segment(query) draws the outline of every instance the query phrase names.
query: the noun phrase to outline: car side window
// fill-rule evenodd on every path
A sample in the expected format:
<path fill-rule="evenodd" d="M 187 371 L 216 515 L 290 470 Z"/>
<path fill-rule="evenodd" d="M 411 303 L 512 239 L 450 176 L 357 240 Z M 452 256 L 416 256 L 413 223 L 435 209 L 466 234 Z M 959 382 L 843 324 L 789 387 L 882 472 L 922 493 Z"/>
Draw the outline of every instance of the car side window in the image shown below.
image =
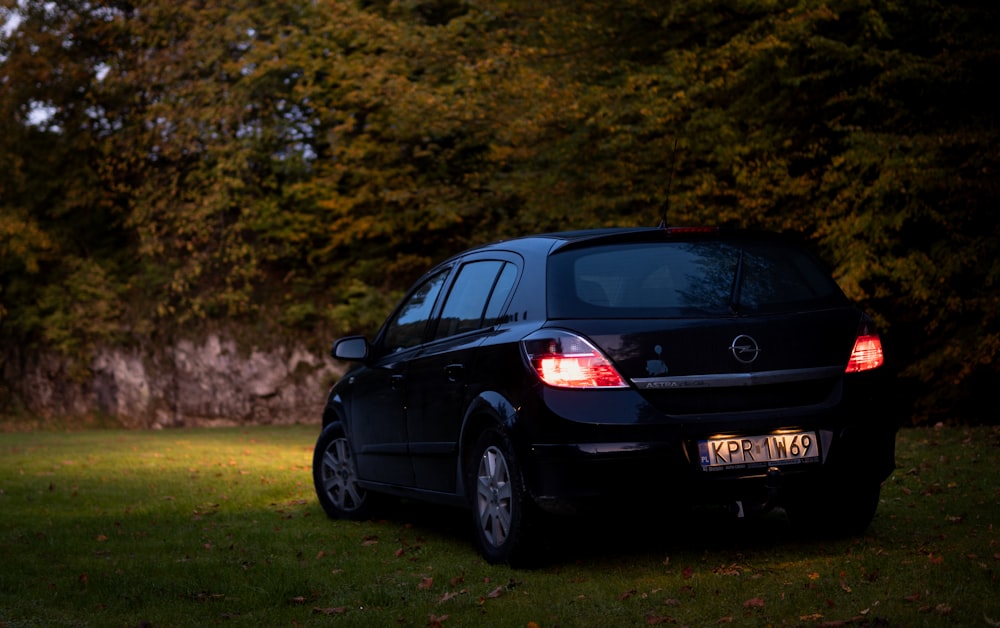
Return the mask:
<path fill-rule="evenodd" d="M 507 298 L 513 289 L 517 275 L 517 267 L 511 263 L 506 263 L 502 269 L 492 293 L 485 313 L 483 326 L 491 326 L 497 324 L 502 313 L 502 309 L 507 300 Z"/>
<path fill-rule="evenodd" d="M 449 269 L 444 269 L 431 277 L 420 286 L 400 307 L 394 316 L 387 324 L 382 342 L 385 353 L 389 353 L 415 346 L 423 342 L 428 322 L 431 316 L 435 302 L 449 273 Z"/>
<path fill-rule="evenodd" d="M 461 268 L 445 302 L 435 338 L 442 338 L 482 328 L 486 324 L 493 324 L 488 311 L 501 308 L 513 284 L 511 273 L 516 274 L 516 269 L 510 264 L 496 260 L 486 260 L 467 263 Z M 499 314 L 493 314 L 494 320 Z"/>

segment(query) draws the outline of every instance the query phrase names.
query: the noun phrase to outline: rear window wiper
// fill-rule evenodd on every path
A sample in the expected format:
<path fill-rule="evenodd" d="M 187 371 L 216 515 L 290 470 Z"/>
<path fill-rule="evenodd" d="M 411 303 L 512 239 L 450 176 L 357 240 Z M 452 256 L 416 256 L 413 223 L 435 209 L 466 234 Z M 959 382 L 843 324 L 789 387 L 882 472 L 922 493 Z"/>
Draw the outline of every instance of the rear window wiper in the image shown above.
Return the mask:
<path fill-rule="evenodd" d="M 741 290 L 743 281 L 744 253 L 744 249 L 740 248 L 739 254 L 731 288 L 729 305 L 730 309 L 733 314 L 738 314 L 740 309 Z"/>

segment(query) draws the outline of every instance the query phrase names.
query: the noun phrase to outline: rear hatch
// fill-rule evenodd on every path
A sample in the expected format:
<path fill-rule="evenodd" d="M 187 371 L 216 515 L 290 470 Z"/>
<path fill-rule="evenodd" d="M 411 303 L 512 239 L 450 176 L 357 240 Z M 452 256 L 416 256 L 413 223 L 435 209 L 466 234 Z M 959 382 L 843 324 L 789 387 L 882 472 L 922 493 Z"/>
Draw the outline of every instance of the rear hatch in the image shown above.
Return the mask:
<path fill-rule="evenodd" d="M 548 271 L 548 316 L 553 325 L 569 328 L 590 338 L 612 361 L 616 369 L 658 409 L 672 415 L 731 413 L 836 403 L 840 384 L 863 314 L 852 306 L 820 263 L 800 247 L 779 238 L 742 234 L 675 237 L 661 231 L 644 233 L 631 239 L 597 240 L 567 246 L 551 256 Z"/>

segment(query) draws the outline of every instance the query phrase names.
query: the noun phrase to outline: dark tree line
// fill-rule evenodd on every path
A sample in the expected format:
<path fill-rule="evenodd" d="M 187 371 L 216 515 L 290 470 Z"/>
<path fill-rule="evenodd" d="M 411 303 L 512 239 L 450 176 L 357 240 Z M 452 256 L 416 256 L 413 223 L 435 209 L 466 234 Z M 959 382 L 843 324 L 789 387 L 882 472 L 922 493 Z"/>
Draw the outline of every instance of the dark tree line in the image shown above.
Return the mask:
<path fill-rule="evenodd" d="M 1000 9 L 993 2 L 684 0 L 500 1 L 239 1 L 222 5 L 191 1 L 116 2 L 7 0 L 0 13 L 0 210 L 0 337 L 5 345 L 56 350 L 76 360 L 84 377 L 89 356 L 101 344 L 139 343 L 201 325 L 254 320 L 274 336 L 371 331 L 399 292 L 427 265 L 470 244 L 542 230 L 609 225 L 656 224 L 667 199 L 670 223 L 728 224 L 796 232 L 811 240 L 832 266 L 844 290 L 877 313 L 893 365 L 911 394 L 917 419 L 996 420 L 976 411 L 976 399 L 1000 382 L 998 202 L 998 100 L 991 85 L 1000 74 Z"/>

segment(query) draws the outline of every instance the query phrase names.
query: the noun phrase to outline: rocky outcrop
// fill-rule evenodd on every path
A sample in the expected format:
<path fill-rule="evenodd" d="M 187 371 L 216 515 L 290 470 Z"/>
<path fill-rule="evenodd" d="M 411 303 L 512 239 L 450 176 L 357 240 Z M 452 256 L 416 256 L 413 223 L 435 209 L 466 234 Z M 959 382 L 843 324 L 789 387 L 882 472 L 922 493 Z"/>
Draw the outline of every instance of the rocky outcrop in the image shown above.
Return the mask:
<path fill-rule="evenodd" d="M 339 375 L 340 369 L 329 357 L 301 347 L 273 349 L 242 348 L 234 341 L 218 334 L 209 334 L 201 341 L 181 340 L 168 347 L 155 351 L 139 349 L 107 348 L 98 351 L 85 378 L 69 376 L 67 362 L 54 355 L 5 353 L 2 372 L 6 392 L 16 397 L 18 404 L 32 414 L 49 417 L 80 416 L 97 413 L 114 417 L 127 427 L 152 428 L 183 426 L 294 423 L 319 421 L 328 387 Z"/>

